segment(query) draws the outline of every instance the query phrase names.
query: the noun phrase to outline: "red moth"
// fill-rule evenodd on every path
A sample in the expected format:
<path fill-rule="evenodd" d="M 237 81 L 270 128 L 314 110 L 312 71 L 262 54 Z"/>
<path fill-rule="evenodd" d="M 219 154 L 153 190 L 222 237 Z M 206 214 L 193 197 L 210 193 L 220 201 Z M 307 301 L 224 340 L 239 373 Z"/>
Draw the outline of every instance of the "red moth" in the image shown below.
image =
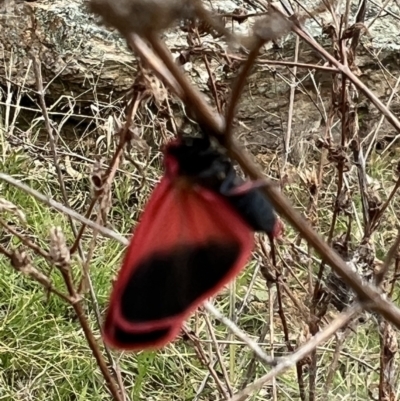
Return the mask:
<path fill-rule="evenodd" d="M 200 138 L 181 138 L 170 143 L 165 150 L 165 175 L 152 194 L 126 253 L 123 264 L 113 289 L 104 327 L 104 336 L 107 343 L 120 349 L 135 350 L 160 348 L 177 336 L 184 321 L 204 300 L 214 295 L 241 271 L 249 257 L 253 246 L 253 231 L 265 231 L 271 239 L 281 230 L 271 205 L 258 188 L 243 189 L 243 181 L 237 176 L 230 160 L 212 145 L 207 136 Z"/>

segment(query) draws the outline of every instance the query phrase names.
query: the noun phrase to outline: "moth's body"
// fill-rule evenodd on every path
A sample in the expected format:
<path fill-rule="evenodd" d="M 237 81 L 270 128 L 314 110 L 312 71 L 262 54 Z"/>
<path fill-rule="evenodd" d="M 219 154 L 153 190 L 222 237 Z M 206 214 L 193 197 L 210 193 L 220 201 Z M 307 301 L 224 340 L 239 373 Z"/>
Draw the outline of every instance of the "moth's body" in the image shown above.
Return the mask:
<path fill-rule="evenodd" d="M 274 235 L 278 229 L 276 217 L 271 204 L 257 187 L 239 194 L 232 194 L 233 190 L 239 187 L 243 182 L 237 175 L 229 159 L 212 147 L 208 137 L 201 138 L 182 138 L 180 142 L 170 144 L 166 152 L 166 174 L 170 174 L 172 178 L 179 176 L 185 177 L 194 183 L 218 193 L 228 201 L 231 205 L 254 231 L 259 232 L 264 232 L 270 235 Z M 170 172 L 168 172 L 168 166 L 170 166 Z M 188 153 L 187 149 L 192 149 Z"/>

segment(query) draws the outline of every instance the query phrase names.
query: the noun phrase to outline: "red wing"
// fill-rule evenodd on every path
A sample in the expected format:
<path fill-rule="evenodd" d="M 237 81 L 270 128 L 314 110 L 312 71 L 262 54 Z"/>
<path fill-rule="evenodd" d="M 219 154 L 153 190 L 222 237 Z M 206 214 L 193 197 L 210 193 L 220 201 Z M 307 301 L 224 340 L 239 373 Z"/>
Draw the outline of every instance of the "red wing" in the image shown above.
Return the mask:
<path fill-rule="evenodd" d="M 105 326 L 105 336 L 108 342 L 118 346 L 113 339 L 116 327 L 124 332 L 145 335 L 161 329 L 169 328 L 168 332 L 154 343 L 166 343 L 177 334 L 184 319 L 203 301 L 216 293 L 220 288 L 237 275 L 246 262 L 252 249 L 253 235 L 250 229 L 242 219 L 222 197 L 203 188 L 184 187 L 172 184 L 168 178 L 164 177 L 153 193 L 126 253 L 122 267 L 112 293 L 110 306 Z"/>

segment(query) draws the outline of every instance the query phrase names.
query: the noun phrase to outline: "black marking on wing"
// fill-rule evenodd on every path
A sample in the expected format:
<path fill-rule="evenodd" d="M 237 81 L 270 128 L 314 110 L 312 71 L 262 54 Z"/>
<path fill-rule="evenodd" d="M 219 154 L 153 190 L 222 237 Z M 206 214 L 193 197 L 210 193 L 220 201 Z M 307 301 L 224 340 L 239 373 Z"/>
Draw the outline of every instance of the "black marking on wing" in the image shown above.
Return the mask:
<path fill-rule="evenodd" d="M 217 285 L 228 273 L 235 263 L 240 253 L 240 245 L 235 242 L 226 243 L 212 241 L 196 245 L 181 245 L 164 252 L 157 252 L 147 258 L 137 267 L 127 283 L 121 298 L 121 308 L 124 318 L 130 321 L 141 322 L 152 321 L 176 316 L 184 312 L 198 299 Z"/>
<path fill-rule="evenodd" d="M 163 328 L 146 332 L 141 333 L 137 332 L 138 333 L 132 332 L 127 332 L 123 330 L 116 326 L 114 334 L 114 337 L 117 342 L 122 345 L 127 344 L 125 345 L 132 346 L 136 344 L 139 346 L 144 346 L 153 344 L 158 342 L 167 336 L 169 332 L 169 328 Z"/>

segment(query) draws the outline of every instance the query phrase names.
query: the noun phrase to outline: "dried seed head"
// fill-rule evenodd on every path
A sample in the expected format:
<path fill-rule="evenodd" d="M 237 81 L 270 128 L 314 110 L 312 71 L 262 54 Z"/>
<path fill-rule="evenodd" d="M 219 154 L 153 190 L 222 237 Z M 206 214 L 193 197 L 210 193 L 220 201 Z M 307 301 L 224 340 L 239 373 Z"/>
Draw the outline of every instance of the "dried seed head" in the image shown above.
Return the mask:
<path fill-rule="evenodd" d="M 383 204 L 383 202 L 379 194 L 376 190 L 372 189 L 368 189 L 367 192 L 367 197 L 368 203 L 367 210 L 370 220 L 372 220 L 379 216 L 379 213 Z"/>
<path fill-rule="evenodd" d="M 375 258 L 376 253 L 374 241 L 370 238 L 366 239 L 363 239 L 361 243 L 354 252 L 351 262 L 354 267 L 356 272 L 367 282 L 371 282 L 373 278 L 374 274 L 374 270 Z"/>
<path fill-rule="evenodd" d="M 396 332 L 393 328 L 391 324 L 383 320 L 381 320 L 379 324 L 379 329 L 380 333 L 383 338 L 384 350 L 385 359 L 388 361 L 393 358 L 398 351 L 398 341 Z"/>
<path fill-rule="evenodd" d="M 161 31 L 169 27 L 178 20 L 189 19 L 193 18 L 196 14 L 196 4 L 200 2 L 197 0 L 89 0 L 89 9 L 94 13 L 102 17 L 105 24 L 116 28 L 124 35 L 134 32 L 140 34 L 144 34 L 156 31 Z"/>
<path fill-rule="evenodd" d="M 111 189 L 110 185 L 107 183 L 103 186 L 103 190 L 100 196 L 99 204 L 100 208 L 100 211 L 102 219 L 103 224 L 105 224 L 107 220 L 107 216 L 111 208 L 112 204 L 112 198 Z"/>
<path fill-rule="evenodd" d="M 351 216 L 353 212 L 352 205 L 352 194 L 349 190 L 345 189 L 343 189 L 339 195 L 336 200 L 335 206 L 338 212 L 348 216 Z"/>
<path fill-rule="evenodd" d="M 354 37 L 358 34 L 361 35 L 366 35 L 371 36 L 371 35 L 367 27 L 362 23 L 355 23 L 344 31 L 342 35 L 342 39 L 350 39 Z"/>
<path fill-rule="evenodd" d="M 330 10 L 332 10 L 333 13 L 336 8 L 337 4 L 337 0 L 321 0 L 315 5 L 313 9 L 308 9 L 307 11 L 303 9 L 300 9 L 296 16 L 299 23 L 303 24 L 308 20 L 311 18 L 314 18 Z M 323 19 L 322 15 L 320 19 Z"/>
<path fill-rule="evenodd" d="M 322 290 L 328 297 L 329 302 L 339 311 L 342 311 L 346 307 L 351 304 L 354 299 L 354 294 L 351 289 L 342 278 L 338 276 L 335 272 L 330 272 L 327 277 L 326 282 L 326 287 Z"/>
<path fill-rule="evenodd" d="M 344 147 L 339 145 L 340 146 L 330 146 L 328 149 L 328 156 L 327 158 L 329 162 L 334 163 L 337 168 L 341 165 L 343 166 L 343 172 L 347 172 L 350 171 L 351 167 L 351 163 L 348 155 L 346 152 L 348 147 Z"/>
<path fill-rule="evenodd" d="M 19 271 L 25 274 L 29 275 L 30 271 L 33 269 L 29 255 L 24 251 L 20 251 L 19 249 L 16 249 L 12 255 L 11 259 L 11 263 L 14 268 Z"/>
<path fill-rule="evenodd" d="M 31 263 L 31 259 L 25 251 L 21 251 L 18 249 L 14 251 L 14 252 L 11 258 L 11 263 L 14 268 L 19 271 L 23 274 L 32 278 L 37 281 L 43 285 L 48 287 L 52 285 L 49 278 L 37 269 L 33 267 Z"/>
<path fill-rule="evenodd" d="M 50 246 L 49 255 L 55 266 L 61 269 L 68 269 L 70 265 L 70 252 L 68 247 L 67 247 L 65 238 L 63 233 L 60 227 L 53 227 L 50 232 Z"/>
<path fill-rule="evenodd" d="M 256 37 L 260 40 L 264 42 L 270 41 L 274 41 L 279 39 L 290 32 L 294 22 L 291 21 L 279 12 L 273 9 L 271 9 L 266 16 L 256 21 L 253 27 L 253 32 Z"/>
<path fill-rule="evenodd" d="M 91 186 L 92 194 L 95 196 L 99 196 L 103 190 L 104 184 L 104 170 L 102 166 L 102 165 L 105 160 L 101 157 L 97 156 L 91 172 Z"/>
<path fill-rule="evenodd" d="M 5 212 L 9 212 L 15 215 L 17 218 L 23 222 L 26 222 L 26 218 L 25 215 L 17 206 L 1 197 L 0 199 L 0 213 Z"/>

